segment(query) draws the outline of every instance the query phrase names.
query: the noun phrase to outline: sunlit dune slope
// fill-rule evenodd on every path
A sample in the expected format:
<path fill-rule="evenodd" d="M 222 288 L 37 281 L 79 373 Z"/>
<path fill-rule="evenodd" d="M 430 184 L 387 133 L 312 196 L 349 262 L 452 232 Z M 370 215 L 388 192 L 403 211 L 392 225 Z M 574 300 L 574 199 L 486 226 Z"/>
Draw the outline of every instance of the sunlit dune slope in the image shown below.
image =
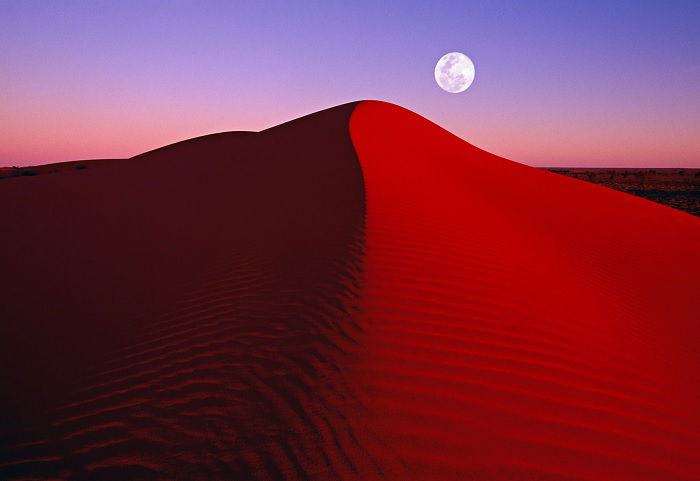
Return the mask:
<path fill-rule="evenodd" d="M 700 332 L 700 222 L 692 216 L 642 199 L 505 160 L 474 147 L 410 111 L 382 102 L 363 102 L 354 112 L 349 126 L 365 180 L 367 210 L 362 308 L 372 322 L 362 342 L 362 360 L 356 366 L 365 401 L 375 415 L 374 426 L 407 468 L 398 479 L 532 479 L 641 480 L 700 479 L 700 417 L 698 411 L 700 352 L 696 347 Z"/>
<path fill-rule="evenodd" d="M 336 107 L 260 132 L 230 132 L 191 139 L 127 159 L 85 163 L 85 169 L 3 180 L 0 186 L 0 264 L 4 272 L 0 280 L 0 479 L 143 480 L 650 480 L 700 480 L 700 352 L 696 346 L 700 333 L 700 218 L 612 190 L 518 164 L 480 150 L 406 109 L 382 102 L 368 101 Z"/>

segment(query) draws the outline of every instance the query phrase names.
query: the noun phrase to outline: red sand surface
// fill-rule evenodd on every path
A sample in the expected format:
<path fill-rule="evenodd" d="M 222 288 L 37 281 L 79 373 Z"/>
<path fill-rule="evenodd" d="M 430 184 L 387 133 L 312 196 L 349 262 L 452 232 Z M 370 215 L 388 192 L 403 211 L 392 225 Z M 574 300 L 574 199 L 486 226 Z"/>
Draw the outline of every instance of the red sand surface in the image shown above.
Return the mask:
<path fill-rule="evenodd" d="M 1 320 L 0 479 L 357 480 L 700 480 L 700 354 L 696 346 L 700 331 L 700 219 L 639 198 L 502 159 L 474 147 L 408 110 L 378 101 L 339 106 L 259 133 L 223 133 L 189 140 L 129 159 L 86 163 L 86 169 L 7 179 L 0 184 Z"/>
<path fill-rule="evenodd" d="M 700 269 L 700 222 L 690 215 L 629 195 L 511 162 L 480 150 L 405 109 L 385 103 L 367 102 L 358 105 L 349 124 L 365 180 L 367 212 L 361 309 L 373 321 L 363 338 L 357 376 L 366 391 L 362 399 L 375 417 L 372 425 L 406 468 L 396 479 L 560 480 L 649 480 L 700 479 L 699 351 L 700 307 L 698 276 Z"/>
<path fill-rule="evenodd" d="M 322 112 L 258 133 L 223 133 L 185 141 L 126 160 L 110 161 L 48 175 L 4 179 L 0 187 L 1 251 L 0 350 L 1 391 L 0 479 L 140 480 L 145 479 L 295 479 L 296 472 L 332 471 L 336 457 L 325 462 L 314 420 L 345 431 L 341 416 L 325 406 L 324 398 L 343 389 L 332 379 L 344 348 L 358 328 L 351 311 L 361 251 L 364 199 L 361 173 L 347 129 L 353 104 Z"/>

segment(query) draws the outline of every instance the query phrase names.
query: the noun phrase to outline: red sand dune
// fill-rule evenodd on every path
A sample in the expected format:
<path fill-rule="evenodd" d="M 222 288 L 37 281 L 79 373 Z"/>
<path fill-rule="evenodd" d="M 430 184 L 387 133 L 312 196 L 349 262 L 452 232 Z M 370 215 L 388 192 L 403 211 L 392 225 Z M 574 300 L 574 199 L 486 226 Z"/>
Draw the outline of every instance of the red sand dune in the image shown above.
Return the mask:
<path fill-rule="evenodd" d="M 700 350 L 696 349 L 700 331 L 700 218 L 615 191 L 511 162 L 480 150 L 406 109 L 380 102 L 361 102 L 323 111 L 259 133 L 224 133 L 189 140 L 129 159 L 103 161 L 84 170 L 3 180 L 0 189 L 2 291 L 0 332 L 3 424 L 0 428 L 0 479 L 111 479 L 700 480 Z"/>

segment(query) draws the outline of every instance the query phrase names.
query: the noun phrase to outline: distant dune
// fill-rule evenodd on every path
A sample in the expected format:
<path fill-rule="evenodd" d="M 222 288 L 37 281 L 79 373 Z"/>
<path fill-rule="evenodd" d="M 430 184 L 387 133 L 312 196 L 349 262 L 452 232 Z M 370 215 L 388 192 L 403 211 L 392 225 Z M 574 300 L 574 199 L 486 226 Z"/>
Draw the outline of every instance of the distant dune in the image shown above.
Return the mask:
<path fill-rule="evenodd" d="M 131 158 L 79 162 L 0 182 L 0 266 L 0 372 L 1 376 L 0 479 L 143 480 L 700 480 L 700 352 L 696 347 L 700 332 L 700 218 L 620 192 L 512 162 L 480 150 L 406 109 L 382 102 L 366 101 L 334 107 L 261 132 L 229 132 L 191 139 Z"/>

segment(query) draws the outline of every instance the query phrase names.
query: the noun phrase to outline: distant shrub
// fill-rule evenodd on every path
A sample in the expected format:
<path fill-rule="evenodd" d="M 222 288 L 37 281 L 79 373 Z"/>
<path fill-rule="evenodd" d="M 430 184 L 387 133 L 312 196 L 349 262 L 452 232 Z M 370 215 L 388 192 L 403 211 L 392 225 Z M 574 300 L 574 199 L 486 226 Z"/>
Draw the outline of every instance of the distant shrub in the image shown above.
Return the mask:
<path fill-rule="evenodd" d="M 55 173 L 59 173 L 60 171 L 61 170 L 55 168 L 53 169 L 52 169 L 48 172 L 53 174 Z"/>
<path fill-rule="evenodd" d="M 21 170 L 20 176 L 35 176 L 39 174 L 36 171 L 32 170 Z"/>
<path fill-rule="evenodd" d="M 83 170 L 87 168 L 88 167 L 83 164 L 80 164 L 76 165 L 75 169 L 78 170 Z"/>

